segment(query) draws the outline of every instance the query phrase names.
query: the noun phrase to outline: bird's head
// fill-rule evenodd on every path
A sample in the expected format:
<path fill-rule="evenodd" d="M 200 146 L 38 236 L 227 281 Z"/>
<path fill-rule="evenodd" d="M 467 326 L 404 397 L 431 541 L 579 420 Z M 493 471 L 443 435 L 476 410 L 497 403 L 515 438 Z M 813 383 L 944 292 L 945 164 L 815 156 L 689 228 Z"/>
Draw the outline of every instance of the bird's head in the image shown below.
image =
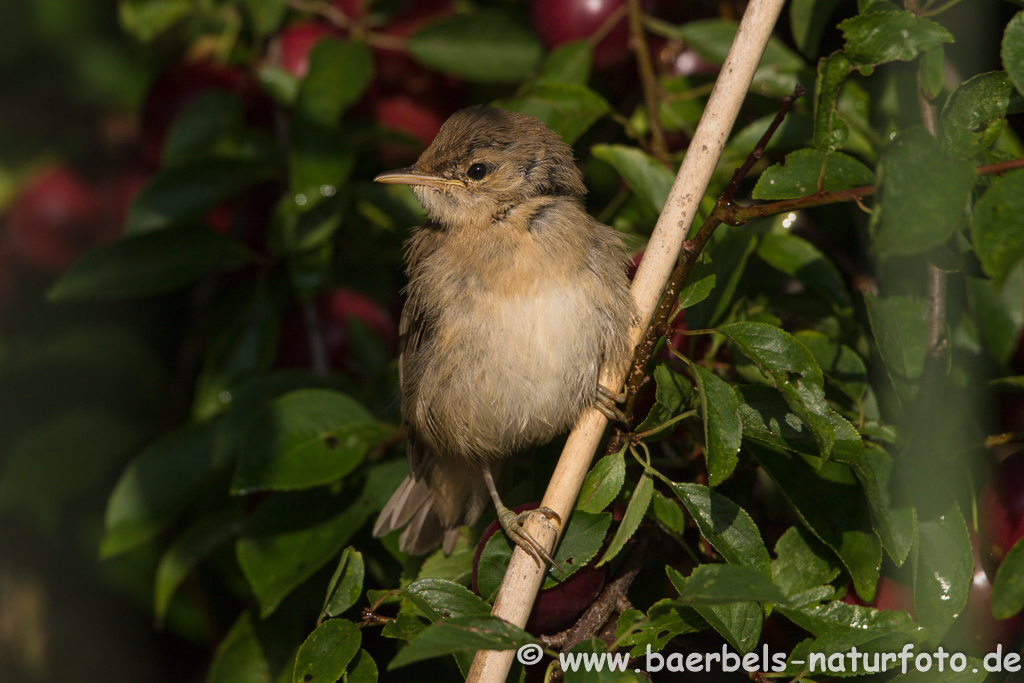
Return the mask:
<path fill-rule="evenodd" d="M 586 191 L 580 171 L 575 165 L 571 148 L 543 123 L 532 116 L 489 107 L 473 106 L 456 112 L 443 125 L 434 140 L 413 166 L 379 174 L 374 181 L 410 185 L 432 221 L 448 228 L 477 224 L 505 214 L 519 204 L 537 196 L 561 196 L 582 198 Z"/>

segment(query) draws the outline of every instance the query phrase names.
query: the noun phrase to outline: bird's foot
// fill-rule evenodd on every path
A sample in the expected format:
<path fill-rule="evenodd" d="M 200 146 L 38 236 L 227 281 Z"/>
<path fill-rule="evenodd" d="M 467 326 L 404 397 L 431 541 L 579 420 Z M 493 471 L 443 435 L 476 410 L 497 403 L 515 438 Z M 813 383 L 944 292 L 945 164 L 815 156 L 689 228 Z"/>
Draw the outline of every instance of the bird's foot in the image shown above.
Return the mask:
<path fill-rule="evenodd" d="M 623 392 L 618 394 L 608 389 L 599 383 L 596 388 L 593 407 L 606 416 L 610 422 L 619 422 L 628 425 L 628 420 L 626 416 L 619 408 L 617 404 L 622 403 L 626 401 L 626 396 Z"/>
<path fill-rule="evenodd" d="M 507 537 L 531 556 L 543 568 L 546 561 L 562 572 L 562 569 L 549 554 L 541 543 L 536 540 L 525 528 L 525 522 L 532 513 L 539 513 L 560 524 L 561 520 L 558 514 L 546 507 L 540 507 L 517 514 L 501 504 L 497 504 L 496 509 L 498 520 Z"/>

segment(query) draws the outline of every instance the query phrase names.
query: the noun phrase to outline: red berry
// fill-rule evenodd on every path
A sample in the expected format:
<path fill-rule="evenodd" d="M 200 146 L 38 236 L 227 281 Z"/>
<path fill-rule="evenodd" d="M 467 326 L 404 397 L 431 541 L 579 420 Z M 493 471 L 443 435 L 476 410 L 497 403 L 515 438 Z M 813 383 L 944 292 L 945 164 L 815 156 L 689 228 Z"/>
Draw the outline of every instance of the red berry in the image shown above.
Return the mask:
<path fill-rule="evenodd" d="M 594 48 L 594 66 L 599 69 L 606 68 L 624 60 L 628 53 L 629 28 L 625 0 L 532 0 L 532 23 L 544 43 L 549 49 L 570 41 L 586 39 L 601 29 L 617 13 L 620 18 L 602 40 Z"/>
<path fill-rule="evenodd" d="M 996 564 L 1001 563 L 1007 553 L 1024 534 L 1024 451 L 1018 451 L 999 463 L 994 470 L 983 488 L 979 498 L 979 529 L 982 546 Z"/>
<path fill-rule="evenodd" d="M 14 201 L 7 217 L 12 251 L 24 262 L 35 267 L 55 273 L 64 270 L 84 251 L 98 242 L 102 223 L 99 203 L 93 191 L 75 172 L 62 165 L 50 169 L 31 181 Z"/>

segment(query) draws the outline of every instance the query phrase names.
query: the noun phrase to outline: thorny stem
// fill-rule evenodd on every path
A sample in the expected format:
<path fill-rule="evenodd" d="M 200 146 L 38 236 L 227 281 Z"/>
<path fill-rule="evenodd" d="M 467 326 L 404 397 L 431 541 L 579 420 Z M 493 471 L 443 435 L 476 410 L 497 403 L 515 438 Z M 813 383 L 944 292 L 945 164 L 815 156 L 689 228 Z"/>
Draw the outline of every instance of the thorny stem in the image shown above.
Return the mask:
<path fill-rule="evenodd" d="M 643 26 L 642 11 L 639 0 L 628 0 L 628 13 L 632 48 L 636 55 L 638 69 L 640 77 L 651 137 L 651 152 L 660 161 L 666 164 L 669 160 L 669 156 L 660 122 L 659 93 L 658 82 L 652 66 Z"/>

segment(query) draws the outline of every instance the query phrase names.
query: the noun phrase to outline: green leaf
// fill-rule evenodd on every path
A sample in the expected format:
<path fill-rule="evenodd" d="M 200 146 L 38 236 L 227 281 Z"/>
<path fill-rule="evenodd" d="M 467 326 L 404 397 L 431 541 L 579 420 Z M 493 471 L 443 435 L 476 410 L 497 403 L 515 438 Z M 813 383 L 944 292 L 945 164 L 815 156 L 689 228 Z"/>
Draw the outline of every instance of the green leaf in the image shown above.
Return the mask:
<path fill-rule="evenodd" d="M 1024 318 L 1024 265 L 1019 261 L 1002 283 L 986 278 L 964 277 L 970 309 L 977 328 L 977 334 L 984 348 L 992 358 L 1001 364 L 1009 364 L 1016 351 Z"/>
<path fill-rule="evenodd" d="M 813 105 L 814 115 L 814 126 L 813 141 L 816 148 L 825 152 L 832 152 L 843 147 L 850 134 L 850 127 L 839 114 L 837 106 L 840 90 L 846 78 L 853 68 L 853 64 L 844 52 L 839 51 L 819 60 Z"/>
<path fill-rule="evenodd" d="M 652 429 L 666 422 L 675 416 L 698 406 L 698 397 L 692 389 L 690 379 L 673 371 L 665 364 L 660 364 L 655 369 L 653 374 L 656 384 L 656 403 L 642 423 L 638 426 L 636 431 L 640 432 Z"/>
<path fill-rule="evenodd" d="M 838 27 L 843 33 L 846 43 L 844 50 L 853 61 L 861 65 L 875 65 L 896 61 L 911 61 L 921 52 L 930 50 L 944 43 L 953 42 L 954 38 L 943 26 L 929 19 L 918 17 L 908 11 L 863 13 L 840 22 Z"/>
<path fill-rule="evenodd" d="M 437 549 L 425 559 L 419 569 L 417 578 L 428 578 L 445 579 L 463 585 L 467 585 L 472 581 L 473 563 L 476 547 L 475 539 L 471 546 L 469 537 L 460 535 L 451 553 L 446 555 L 442 549 Z"/>
<path fill-rule="evenodd" d="M 483 9 L 470 14 L 458 14 L 429 25 L 409 38 L 407 46 L 412 57 L 431 69 L 459 76 L 470 81 L 485 83 L 508 83 L 522 80 L 536 67 L 543 54 L 543 48 L 535 33 L 507 12 L 495 9 Z"/>
<path fill-rule="evenodd" d="M 430 578 L 423 578 L 415 581 L 404 589 L 404 593 L 429 620 L 435 621 L 439 619 L 460 616 L 483 616 L 489 614 L 491 608 L 488 603 L 464 586 L 447 580 Z"/>
<path fill-rule="evenodd" d="M 708 472 L 708 484 L 712 488 L 724 482 L 733 472 L 738 462 L 738 454 L 742 439 L 743 430 L 737 398 L 730 385 L 709 370 L 697 364 L 690 364 L 701 401 L 704 426 L 704 438 L 706 465 Z"/>
<path fill-rule="evenodd" d="M 548 568 L 543 588 L 549 588 L 565 580 L 592 560 L 600 550 L 606 539 L 612 518 L 610 513 L 604 512 L 594 514 L 575 509 L 553 558 L 563 572 L 553 566 Z M 489 539 L 480 558 L 478 569 L 479 594 L 489 598 L 494 595 L 500 585 L 512 554 L 513 544 L 500 530 Z"/>
<path fill-rule="evenodd" d="M 878 172 L 880 185 L 872 216 L 873 248 L 877 253 L 885 255 L 905 255 L 918 254 L 944 243 L 963 223 L 963 218 L 976 177 L 974 169 L 969 163 L 948 158 L 931 135 L 922 128 L 913 128 L 895 138 L 882 159 Z"/>
<path fill-rule="evenodd" d="M 517 98 L 500 102 L 499 107 L 537 117 L 562 138 L 566 143 L 571 145 L 599 119 L 612 110 L 607 101 L 593 90 L 582 84 L 542 81 L 535 84 L 525 86 Z"/>
<path fill-rule="evenodd" d="M 866 447 L 863 452 L 861 467 L 855 470 L 869 504 L 874 527 L 883 546 L 897 566 L 902 566 L 912 547 L 917 534 L 917 511 L 909 502 L 901 489 L 894 489 L 893 474 L 893 462 L 891 456 L 879 447 Z"/>
<path fill-rule="evenodd" d="M 820 605 L 807 605 L 797 608 L 789 607 L 784 605 L 775 608 L 791 621 L 816 636 L 831 638 L 838 637 L 846 641 L 834 651 L 842 651 L 843 646 L 856 645 L 893 634 L 915 637 L 920 637 L 922 629 L 916 624 L 906 612 L 895 610 L 881 610 L 873 608 L 853 605 L 838 600 Z M 815 650 L 820 652 L 826 649 L 819 646 Z"/>
<path fill-rule="evenodd" d="M 180 289 L 211 270 L 236 268 L 251 260 L 251 254 L 238 244 L 207 228 L 181 228 L 125 237 L 113 243 L 98 246 L 87 252 L 72 265 L 49 291 L 48 296 L 53 302 L 88 299 L 118 299 L 147 296 Z"/>
<path fill-rule="evenodd" d="M 622 612 L 617 622 L 615 634 L 621 644 L 634 646 L 630 652 L 630 656 L 635 657 L 644 655 L 649 647 L 654 653 L 662 650 L 667 642 L 676 636 L 699 631 L 705 628 L 704 620 L 693 607 L 682 605 L 671 599 L 664 599 L 657 602 L 649 608 L 645 620 L 642 612 L 635 610 L 626 610 Z"/>
<path fill-rule="evenodd" d="M 277 371 L 275 372 L 256 376 L 243 381 L 226 394 L 218 398 L 227 409 L 216 422 L 216 434 L 214 448 L 215 458 L 218 465 L 233 462 L 238 448 L 248 432 L 253 417 L 269 403 L 280 396 L 296 390 L 307 388 L 329 388 L 335 386 L 333 381 L 300 371 Z"/>
<path fill-rule="evenodd" d="M 656 489 L 653 493 L 651 511 L 654 520 L 667 532 L 681 539 L 686 530 L 685 515 L 680 505 L 672 498 L 666 496 Z"/>
<path fill-rule="evenodd" d="M 442 620 L 429 626 L 411 639 L 406 647 L 401 650 L 388 666 L 389 671 L 414 662 L 459 652 L 482 650 L 502 650 L 515 649 L 525 644 L 534 642 L 533 638 L 524 631 L 497 617 L 485 616 L 463 616 Z"/>
<path fill-rule="evenodd" d="M 867 368 L 863 360 L 852 348 L 834 341 L 822 332 L 805 330 L 794 335 L 810 352 L 828 380 L 851 399 L 857 402 L 863 398 L 868 388 Z"/>
<path fill-rule="evenodd" d="M 360 649 L 361 633 L 354 623 L 341 619 L 329 619 L 318 626 L 308 637 L 299 648 L 294 667 L 293 683 L 328 682 L 338 681 L 344 674 L 349 663 Z"/>
<path fill-rule="evenodd" d="M 129 208 L 125 221 L 124 233 L 129 236 L 163 230 L 173 227 L 191 226 L 199 221 L 218 204 L 237 195 L 245 189 L 279 175 L 279 170 L 259 160 L 227 158 L 204 158 L 184 162 L 164 169 L 143 188 Z"/>
<path fill-rule="evenodd" d="M 376 683 L 378 679 L 378 670 L 376 664 L 370 655 L 366 651 L 361 649 L 349 667 L 344 680 L 347 683 Z"/>
<path fill-rule="evenodd" d="M 583 482 L 577 504 L 577 509 L 592 513 L 600 512 L 612 502 L 621 490 L 625 476 L 625 462 L 623 452 L 603 456 L 598 462 L 588 473 Z"/>
<path fill-rule="evenodd" d="M 378 423 L 363 406 L 345 394 L 325 389 L 300 389 L 269 402 L 253 420 L 242 444 L 241 457 L 236 470 L 232 490 L 234 494 L 245 494 L 268 489 L 284 490 L 310 487 L 337 481 L 353 470 L 361 461 L 370 448 L 393 433 L 393 429 Z"/>
<path fill-rule="evenodd" d="M 336 125 L 341 114 L 349 107 L 358 101 L 373 77 L 373 60 L 369 48 L 362 42 L 326 38 L 317 42 L 309 54 L 309 71 L 300 87 L 295 105 L 295 113 L 301 117 L 303 123 L 329 127 Z"/>
<path fill-rule="evenodd" d="M 939 518 L 920 521 L 917 552 L 911 555 L 915 570 L 914 591 L 914 601 L 918 622 L 927 628 L 936 641 L 940 640 L 966 605 L 968 591 L 974 572 L 974 561 L 967 526 L 955 500 L 945 514 Z"/>
<path fill-rule="evenodd" d="M 732 500 L 701 485 L 689 483 L 674 483 L 671 487 L 695 520 L 702 535 L 729 563 L 747 567 L 770 577 L 770 558 L 756 526 L 748 514 Z"/>
<path fill-rule="evenodd" d="M 807 57 L 812 57 L 816 56 L 825 27 L 830 27 L 829 21 L 840 0 L 794 0 L 790 3 L 789 11 L 790 28 L 794 42 L 799 50 Z"/>
<path fill-rule="evenodd" d="M 270 670 L 252 622 L 250 613 L 246 610 L 238 619 L 218 646 L 206 678 L 206 683 L 270 683 L 271 678 Z"/>
<path fill-rule="evenodd" d="M 574 40 L 562 44 L 553 48 L 545 58 L 538 75 L 533 79 L 533 83 L 552 83 L 585 85 L 590 75 L 593 58 L 593 48 L 587 40 Z"/>
<path fill-rule="evenodd" d="M 1024 95 L 1024 10 L 1016 14 L 1006 26 L 1001 46 L 1001 57 L 1003 66 L 1015 85 L 1019 94 Z"/>
<path fill-rule="evenodd" d="M 787 154 L 784 163 L 769 167 L 760 176 L 752 194 L 753 199 L 775 200 L 802 197 L 818 192 L 818 183 L 824 167 L 825 173 L 822 183 L 822 190 L 834 192 L 873 184 L 875 179 L 872 171 L 857 159 L 838 152 L 829 153 L 816 149 L 803 149 Z"/>
<path fill-rule="evenodd" d="M 734 388 L 740 400 L 739 406 L 745 437 L 773 446 L 811 456 L 821 456 L 813 436 L 796 414 L 792 412 L 779 391 L 772 387 L 757 385 L 742 385 Z M 836 437 L 831 459 L 855 467 L 862 467 L 864 445 L 859 434 L 851 424 L 836 412 L 830 410 L 829 415 Z"/>
<path fill-rule="evenodd" d="M 778 540 L 775 547 L 776 560 L 772 561 L 772 580 L 790 599 L 801 593 L 830 582 L 838 576 L 842 569 L 832 553 L 808 531 L 798 526 L 791 526 Z"/>
<path fill-rule="evenodd" d="M 1005 115 L 1024 111 L 1024 97 L 1015 87 L 1007 73 L 999 71 L 977 75 L 961 84 L 950 96 L 943 107 L 939 123 L 939 137 L 948 153 L 963 160 L 987 149 L 1005 129 Z"/>
<path fill-rule="evenodd" d="M 158 624 L 162 624 L 177 590 L 198 563 L 216 549 L 239 534 L 244 526 L 240 505 L 212 514 L 205 515 L 179 535 L 161 556 L 156 572 L 154 594 L 154 611 Z"/>
<path fill-rule="evenodd" d="M 1024 169 L 1017 169 L 993 180 L 990 186 L 974 206 L 971 233 L 975 250 L 984 270 L 999 283 L 1004 282 L 1012 270 L 1024 257 Z"/>
<path fill-rule="evenodd" d="M 133 35 L 142 42 L 148 42 L 190 15 L 195 11 L 194 3 L 190 0 L 122 0 L 119 4 L 119 17 L 121 24 L 125 31 Z"/>
<path fill-rule="evenodd" d="M 869 295 L 865 297 L 869 319 L 879 353 L 894 384 L 903 398 L 911 397 L 916 390 L 911 383 L 922 375 L 927 349 L 927 306 L 925 302 L 901 296 L 878 298 Z"/>
<path fill-rule="evenodd" d="M 331 496 L 321 489 L 297 493 L 277 492 L 262 502 L 249 518 L 245 533 L 235 546 L 238 562 L 261 606 L 261 615 L 265 617 L 274 611 L 283 598 L 338 554 L 352 537 L 383 504 L 382 498 L 397 487 L 399 478 L 407 471 L 405 462 L 395 461 L 376 466 L 369 473 L 361 495 L 353 501 L 348 496 Z M 350 506 L 342 508 L 350 500 Z"/>
<path fill-rule="evenodd" d="M 759 642 L 764 618 L 763 611 L 756 602 L 738 602 L 725 604 L 697 605 L 693 606 L 700 616 L 735 649 L 742 654 L 752 652 Z"/>
<path fill-rule="evenodd" d="M 764 261 L 777 270 L 801 281 L 813 292 L 833 305 L 845 308 L 851 303 L 843 278 L 833 263 L 810 242 L 796 235 L 779 232 L 770 232 L 762 236 L 756 252 Z"/>
<path fill-rule="evenodd" d="M 191 505 L 218 473 L 212 458 L 214 426 L 211 422 L 166 433 L 162 438 L 144 449 L 125 469 L 109 498 L 106 511 L 104 535 L 100 545 L 100 556 L 107 557 L 127 551 L 153 538 Z"/>
<path fill-rule="evenodd" d="M 695 567 L 689 578 L 685 578 L 671 566 L 665 567 L 670 579 L 679 593 L 678 601 L 686 604 L 699 605 L 711 605 L 738 602 L 768 602 L 784 604 L 789 601 L 781 590 L 765 575 L 749 568 L 732 564 L 705 564 Z"/>
<path fill-rule="evenodd" d="M 342 553 L 337 567 L 328 586 L 327 594 L 321 612 L 321 618 L 331 618 L 339 616 L 351 607 L 358 601 L 362 591 L 365 570 L 362 554 L 353 548 L 348 546 Z"/>
<path fill-rule="evenodd" d="M 620 523 L 602 558 L 595 566 L 599 567 L 610 561 L 619 553 L 638 528 L 643 519 L 650 504 L 654 485 L 652 476 L 646 471 L 642 476 L 631 496 L 626 510 Z"/>
<path fill-rule="evenodd" d="M 705 261 L 697 261 L 691 269 L 678 298 L 678 305 L 680 309 L 685 309 L 704 300 L 710 295 L 716 284 L 716 276 L 713 272 L 705 274 Z"/>
<path fill-rule="evenodd" d="M 1024 609 L 1024 541 L 1018 540 L 1008 552 L 999 566 L 992 584 L 991 605 L 991 613 L 997 619 L 1007 619 Z"/>
<path fill-rule="evenodd" d="M 226 156 L 222 147 L 228 138 L 241 132 L 244 127 L 244 121 L 241 101 L 236 95 L 223 91 L 211 91 L 200 94 L 176 117 L 167 133 L 160 160 L 164 167 L 175 166 L 187 161 L 198 162 L 201 156 Z"/>
<path fill-rule="evenodd" d="M 849 467 L 836 462 L 826 462 L 817 468 L 813 467 L 802 456 L 751 444 L 749 449 L 769 475 L 774 480 L 805 526 L 838 555 L 851 576 L 858 594 L 866 603 L 872 601 L 879 576 L 882 553 L 880 541 L 871 530 L 870 513 L 856 477 Z"/>
<path fill-rule="evenodd" d="M 592 155 L 612 165 L 632 191 L 647 202 L 653 209 L 660 212 L 667 199 L 669 191 L 674 181 L 674 173 L 656 160 L 634 146 L 599 144 L 591 147 Z"/>
<path fill-rule="evenodd" d="M 831 454 L 836 438 L 831 418 L 831 412 L 824 396 L 822 373 L 810 352 L 790 334 L 772 325 L 750 322 L 739 322 L 722 327 L 718 331 L 733 341 L 742 353 L 752 360 L 766 375 L 771 376 L 789 406 L 811 430 L 823 458 L 828 458 Z"/>

